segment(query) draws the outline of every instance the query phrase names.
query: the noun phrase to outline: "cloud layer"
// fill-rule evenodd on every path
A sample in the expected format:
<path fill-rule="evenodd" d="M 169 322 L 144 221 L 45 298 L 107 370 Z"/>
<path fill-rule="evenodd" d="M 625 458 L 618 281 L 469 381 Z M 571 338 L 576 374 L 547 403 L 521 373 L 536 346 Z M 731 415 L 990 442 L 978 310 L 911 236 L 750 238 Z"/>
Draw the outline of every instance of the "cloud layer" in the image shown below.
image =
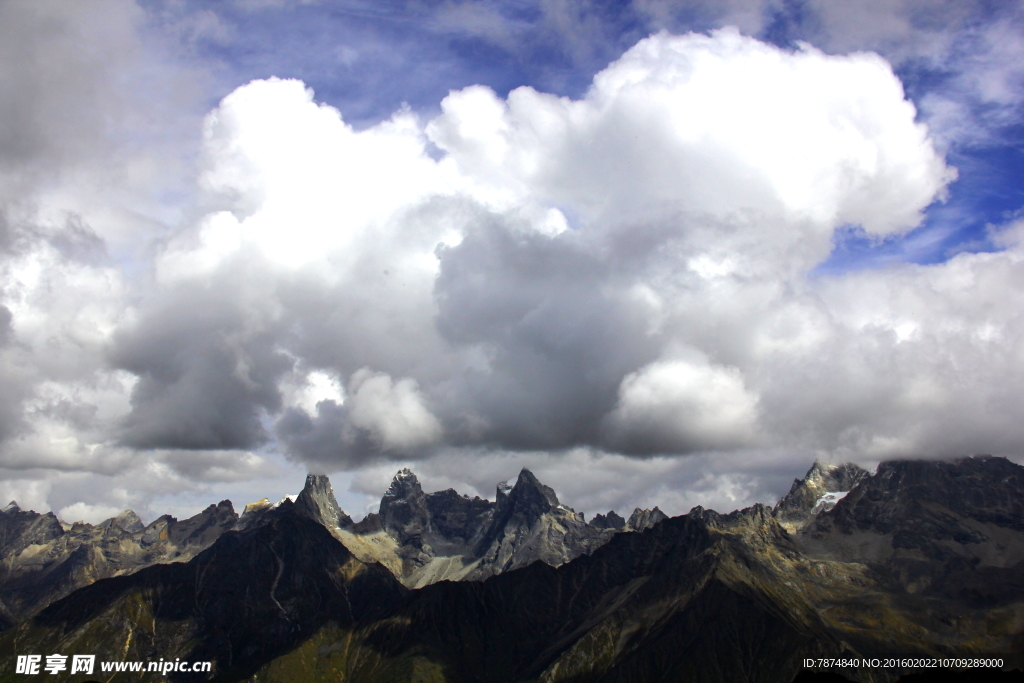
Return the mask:
<path fill-rule="evenodd" d="M 139 378 L 119 442 L 135 448 L 251 448 L 277 436 L 295 457 L 326 468 L 353 468 L 371 459 L 425 456 L 441 445 L 556 450 L 580 446 L 641 456 L 790 443 L 829 451 L 841 447 L 879 449 L 898 419 L 879 408 L 894 379 L 889 369 L 914 333 L 878 340 L 884 329 L 866 331 L 838 295 L 856 276 L 817 280 L 809 274 L 829 254 L 835 229 L 852 223 L 879 237 L 913 228 L 955 175 L 937 154 L 887 63 L 875 55 L 828 56 L 807 46 L 793 53 L 726 30 L 707 35 L 652 35 L 596 76 L 585 98 L 576 101 L 520 87 L 503 100 L 481 85 L 453 92 L 441 103 L 441 115 L 423 124 L 409 110 L 359 132 L 297 80 L 258 80 L 235 91 L 207 118 L 203 183 L 214 210 L 171 240 L 155 261 L 156 286 L 114 340 L 117 367 Z M 312 377 L 337 383 L 345 396 L 286 405 L 282 385 L 301 386 Z M 809 403 L 801 396 L 822 390 L 837 398 Z M 843 413 L 850 392 L 864 392 L 863 402 Z M 793 387 L 793 367 L 815 374 Z M 832 418 L 813 413 L 822 404 L 842 414 Z M 919 447 L 913 437 L 901 437 L 904 450 Z M 920 408 L 893 404 L 896 414 Z M 911 270 L 898 276 L 914 287 Z"/>
<path fill-rule="evenodd" d="M 0 157 L 0 169 L 24 179 L 64 169 L 49 195 L 35 179 L 33 201 L 3 196 L 0 355 L 0 469 L 28 495 L 44 501 L 51 487 L 96 476 L 119 477 L 116 496 L 70 498 L 62 508 L 83 516 L 136 500 L 123 477 L 145 477 L 160 491 L 196 489 L 197 483 L 274 477 L 276 452 L 311 470 L 377 472 L 418 459 L 440 486 L 442 465 L 482 472 L 453 478 L 490 494 L 488 478 L 515 453 L 543 472 L 545 453 L 562 454 L 550 474 L 571 490 L 573 468 L 598 468 L 591 484 L 634 465 L 649 494 L 680 455 L 690 458 L 680 506 L 702 492 L 719 501 L 748 502 L 776 480 L 753 463 L 786 461 L 785 452 L 836 458 L 932 457 L 984 451 L 1015 455 L 1024 447 L 1017 397 L 1022 389 L 1022 226 L 1011 221 L 991 230 L 1001 252 L 959 255 L 943 263 L 825 274 L 817 270 L 834 249 L 837 231 L 856 229 L 872 240 L 913 230 L 958 177 L 886 60 L 871 52 L 830 55 L 809 46 L 784 49 L 725 28 L 708 34 L 654 33 L 602 70 L 578 99 L 520 87 L 503 96 L 480 84 L 452 90 L 430 117 L 404 107 L 376 125 L 355 127 L 298 79 L 264 78 L 236 88 L 210 111 L 187 153 L 128 153 L 132 143 L 105 139 L 92 125 L 51 123 L 76 139 L 56 153 L 29 127 L 23 139 L 39 148 Z M 136 187 L 190 189 L 167 201 L 95 200 L 96 187 L 132 166 Z M 977 87 L 1007 107 L 1014 103 L 1009 72 Z M 452 11 L 444 20 L 485 30 L 489 18 Z M 838 34 L 840 21 L 822 23 L 823 40 L 865 42 Z M 590 502 L 622 507 L 625 498 L 593 490 Z M 111 26 L 130 35 L 138 16 L 130 11 Z M 128 58 L 118 52 L 95 57 L 110 70 Z M 89 159 L 133 159 L 104 166 L 92 178 Z M 172 181 L 159 180 L 159 159 L 171 159 Z M 741 25 L 750 7 L 739 1 L 729 6 Z M 915 54 L 948 54 L 922 44 Z M 63 472 L 43 486 L 41 472 Z M 648 2 L 651 17 L 668 9 Z"/>

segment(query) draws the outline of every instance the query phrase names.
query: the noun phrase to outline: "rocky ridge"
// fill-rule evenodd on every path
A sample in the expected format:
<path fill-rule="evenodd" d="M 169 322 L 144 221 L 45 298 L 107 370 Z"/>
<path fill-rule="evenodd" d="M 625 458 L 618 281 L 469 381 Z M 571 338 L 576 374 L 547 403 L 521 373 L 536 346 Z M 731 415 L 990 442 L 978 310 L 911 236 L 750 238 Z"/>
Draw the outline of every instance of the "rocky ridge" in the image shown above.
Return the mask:
<path fill-rule="evenodd" d="M 77 522 L 70 524 L 62 523 L 52 512 L 44 514 L 21 510 L 14 501 L 0 512 L 0 599 L 3 603 L 0 622 L 5 612 L 17 620 L 31 616 L 47 605 L 96 580 L 128 573 L 158 563 L 186 561 L 210 545 L 223 533 L 236 525 L 238 518 L 230 502 L 225 500 L 186 520 L 180 520 L 165 514 L 145 527 L 136 514 L 130 510 L 96 525 Z"/>
<path fill-rule="evenodd" d="M 664 518 L 662 512 L 638 510 L 618 527 L 601 529 L 585 524 L 582 516 L 561 505 L 553 491 L 524 469 L 515 485 L 498 484 L 495 502 L 461 495 L 452 489 L 425 494 L 415 474 L 406 469 L 397 473 L 377 512 L 356 523 L 339 507 L 328 476 L 309 474 L 301 493 L 274 505 L 267 498 L 247 505 L 240 516 L 226 500 L 185 521 L 165 514 L 146 526 L 131 509 L 96 525 L 62 522 L 54 514 L 23 511 L 13 502 L 0 511 L 0 630 L 38 612 L 47 605 L 99 579 L 125 575 L 155 564 L 189 561 L 229 530 L 243 531 L 265 525 L 284 504 L 293 505 L 295 514 L 320 524 L 361 561 L 381 563 L 409 587 L 423 586 L 441 580 L 478 580 L 540 560 L 556 566 L 593 550 L 618 531 L 641 530 Z"/>
<path fill-rule="evenodd" d="M 339 538 L 354 532 L 313 523 L 307 509 L 287 500 L 264 511 L 259 524 L 226 533 L 189 562 L 159 565 L 80 589 L 0 636 L 0 681 L 12 677 L 15 651 L 87 651 L 118 659 L 212 659 L 214 675 L 171 674 L 170 681 L 407 681 L 525 683 L 668 681 L 791 683 L 808 657 L 964 656 L 1001 653 L 1010 667 L 1024 664 L 1024 589 L 1010 571 L 984 576 L 1001 586 L 985 595 L 948 589 L 967 575 L 946 572 L 952 554 L 978 558 L 973 570 L 1013 569 L 1022 550 L 1024 468 L 994 457 L 945 462 L 887 463 L 861 480 L 829 510 L 808 499 L 810 520 L 792 534 L 780 521 L 780 509 L 757 505 L 725 515 L 700 508 L 634 533 L 612 533 L 606 542 L 563 563 L 534 562 L 515 568 L 514 562 L 483 581 L 442 581 L 409 591 L 379 564 L 361 561 Z M 560 504 L 552 491 L 524 471 L 513 487 L 502 487 L 477 542 L 481 555 L 512 558 L 539 539 L 550 539 L 555 523 L 583 518 Z M 403 474 L 381 519 L 433 550 L 429 539 L 457 537 L 439 529 L 428 503 L 426 516 L 411 476 Z M 891 559 L 932 561 L 931 582 L 900 582 Z M 904 672 L 897 668 L 841 668 L 844 677 L 865 683 L 892 683 Z M 466 533 L 465 518 L 456 516 L 454 528 Z"/>
<path fill-rule="evenodd" d="M 616 530 L 600 530 L 586 524 L 582 515 L 561 504 L 553 490 L 542 483 L 526 468 L 521 472 L 514 486 L 502 481 L 497 485 L 495 501 L 461 495 L 452 489 L 425 494 L 416 476 L 406 468 L 398 472 L 381 501 L 379 513 L 337 536 L 353 552 L 366 561 L 378 561 L 392 568 L 403 583 L 410 587 L 420 587 L 443 580 L 479 580 L 539 561 L 556 566 L 595 549 L 608 540 Z M 375 541 L 376 545 L 371 551 L 366 548 L 366 541 Z"/>
<path fill-rule="evenodd" d="M 981 607 L 999 604 L 1024 590 L 1024 469 L 1003 458 L 980 456 L 950 462 L 904 461 L 881 463 L 875 476 L 866 477 L 829 511 L 818 515 L 793 537 L 806 555 L 846 562 L 861 562 L 870 565 L 876 577 L 894 590 L 956 599 Z"/>

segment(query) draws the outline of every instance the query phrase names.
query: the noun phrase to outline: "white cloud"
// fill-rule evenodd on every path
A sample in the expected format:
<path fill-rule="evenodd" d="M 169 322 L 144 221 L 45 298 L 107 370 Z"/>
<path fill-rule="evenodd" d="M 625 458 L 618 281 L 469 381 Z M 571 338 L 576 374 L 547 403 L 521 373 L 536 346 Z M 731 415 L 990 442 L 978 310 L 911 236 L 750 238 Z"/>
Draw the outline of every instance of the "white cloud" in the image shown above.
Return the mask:
<path fill-rule="evenodd" d="M 310 415 L 315 415 L 317 410 L 317 404 L 323 401 L 332 401 L 339 405 L 344 404 L 344 391 L 338 379 L 330 374 L 319 370 L 315 370 L 308 373 L 302 386 L 294 391 L 288 402 L 290 405 L 300 408 Z"/>
<path fill-rule="evenodd" d="M 352 425 L 370 431 L 385 451 L 418 448 L 435 442 L 441 435 L 441 426 L 435 416 L 426 408 L 416 380 L 406 377 L 394 382 L 388 374 L 364 368 L 353 374 L 349 383 L 350 399 L 348 403 Z"/>
<path fill-rule="evenodd" d="M 84 521 L 88 523 L 95 524 L 116 516 L 122 512 L 122 510 L 113 506 L 102 504 L 89 504 L 82 502 L 78 502 L 63 508 L 56 513 L 59 519 L 73 523 L 76 521 Z"/>
<path fill-rule="evenodd" d="M 236 251 L 242 244 L 254 244 L 270 262 L 288 267 L 306 266 L 330 253 L 336 267 L 352 262 L 345 258 L 365 238 L 377 239 L 400 211 L 432 194 L 448 190 L 445 180 L 424 150 L 424 140 L 415 115 L 405 110 L 369 129 L 357 132 L 344 122 L 336 109 L 313 102 L 313 91 L 297 80 L 257 80 L 232 92 L 207 119 L 204 136 L 208 166 L 201 183 L 235 215 L 236 224 L 216 215 L 204 226 L 203 249 L 189 259 L 209 252 L 211 259 Z"/>
<path fill-rule="evenodd" d="M 596 76 L 586 97 L 574 101 L 519 87 L 503 100 L 481 85 L 453 92 L 442 103 L 442 114 L 424 126 L 408 111 L 358 132 L 296 80 L 255 81 L 231 93 L 207 119 L 203 184 L 215 209 L 169 243 L 156 262 L 164 290 L 155 292 L 129 346 L 149 349 L 145 329 L 165 324 L 163 308 L 202 322 L 202 336 L 229 339 L 180 362 L 235 364 L 232 392 L 215 372 L 154 373 L 137 390 L 132 412 L 139 425 L 178 419 L 179 409 L 156 411 L 157 395 L 223 397 L 191 419 L 207 423 L 185 447 L 246 448 L 266 437 L 255 428 L 259 410 L 274 416 L 291 405 L 274 429 L 295 456 L 323 466 L 365 463 L 368 457 L 398 457 L 447 437 L 464 445 L 495 443 L 513 448 L 620 447 L 638 453 L 725 449 L 791 439 L 833 449 L 852 426 L 841 421 L 821 439 L 785 410 L 786 379 L 775 368 L 827 349 L 842 333 L 842 311 L 831 311 L 806 274 L 829 253 L 833 229 L 853 221 L 876 235 L 908 230 L 954 175 L 935 151 L 888 64 L 876 55 L 829 56 L 809 47 L 791 53 L 723 29 L 710 35 L 652 35 Z M 173 300 L 209 288 L 220 303 L 189 311 Z M 145 427 L 142 444 L 176 439 L 171 422 Z M 352 377 L 345 393 L 329 381 L 318 388 L 303 367 L 323 368 L 326 377 Z M 681 347 L 692 348 L 696 361 L 672 356 Z M 918 325 L 902 320 L 899 334 L 912 336 Z M 430 142 L 446 153 L 438 162 L 426 150 Z"/>
<path fill-rule="evenodd" d="M 735 368 L 714 366 L 702 358 L 658 361 L 626 376 L 620 385 L 618 404 L 606 421 L 613 433 L 612 441 L 628 452 L 638 446 L 641 452 L 683 453 L 712 449 L 727 449 L 751 445 L 755 436 L 757 417 L 757 397 L 746 390 L 741 373 Z"/>
<path fill-rule="evenodd" d="M 486 493 L 525 461 L 556 488 L 598 510 L 635 504 L 739 506 L 781 488 L 773 471 L 795 472 L 812 453 L 855 458 L 1019 451 L 1024 444 L 1015 397 L 1022 388 L 1018 290 L 1024 250 L 1008 236 L 1002 254 L 962 254 L 946 263 L 818 277 L 810 273 L 831 252 L 834 229 L 852 222 L 877 237 L 910 230 L 953 178 L 887 61 L 874 54 L 829 55 L 809 47 L 789 52 L 724 29 L 715 33 L 648 37 L 596 76 L 587 94 L 575 100 L 520 87 L 503 99 L 482 85 L 451 92 L 429 123 L 407 109 L 359 131 L 298 80 L 261 79 L 237 88 L 207 115 L 197 158 L 199 197 L 175 230 L 147 223 L 134 232 L 57 218 L 61 194 L 48 194 L 47 215 L 19 208 L 33 220 L 31 247 L 4 257 L 0 318 L 0 465 L 25 472 L 40 466 L 64 471 L 57 494 L 21 487 L 37 500 L 84 511 L 107 505 L 131 477 L 144 482 L 126 504 L 148 505 L 143 496 L 200 496 L 212 482 L 240 491 L 244 481 L 270 482 L 284 464 L 274 450 L 318 470 L 368 468 L 353 481 L 358 493 L 389 478 L 393 465 L 413 461 L 430 484 Z M 984 92 L 1002 102 L 1012 95 L 997 77 Z M 69 492 L 87 484 L 105 492 L 103 500 Z M 734 12 L 752 12 L 756 3 L 733 2 Z"/>
<path fill-rule="evenodd" d="M 875 54 L 828 56 L 809 47 L 792 54 L 724 29 L 709 36 L 659 34 L 644 40 L 597 76 L 585 99 L 576 102 L 519 87 L 503 102 L 479 85 L 453 93 L 442 102 L 443 115 L 427 126 L 428 133 L 462 171 L 514 201 L 543 201 L 570 204 L 594 221 L 639 222 L 679 211 L 731 222 L 746 214 L 758 228 L 765 222 L 784 221 L 773 237 L 784 242 L 812 238 L 817 248 L 810 258 L 822 258 L 833 229 L 844 223 L 861 224 L 871 233 L 886 233 L 916 226 L 921 212 L 954 176 L 935 152 L 889 65 Z"/>

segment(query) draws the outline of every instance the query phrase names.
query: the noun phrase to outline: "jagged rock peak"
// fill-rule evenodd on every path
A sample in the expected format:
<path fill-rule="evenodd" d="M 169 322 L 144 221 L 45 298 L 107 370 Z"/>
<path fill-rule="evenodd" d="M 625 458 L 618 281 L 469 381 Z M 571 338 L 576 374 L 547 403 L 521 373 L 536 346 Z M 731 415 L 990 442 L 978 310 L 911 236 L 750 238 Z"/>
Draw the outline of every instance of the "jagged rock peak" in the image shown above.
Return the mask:
<path fill-rule="evenodd" d="M 524 467 L 520 473 L 516 483 L 509 495 L 524 501 L 529 500 L 542 501 L 549 507 L 558 507 L 560 503 L 553 489 L 541 483 L 531 471 Z"/>
<path fill-rule="evenodd" d="M 423 536 L 431 531 L 431 517 L 426 497 L 416 476 L 411 470 L 404 468 L 396 473 L 389 488 L 381 500 L 379 511 L 382 526 L 403 544 L 411 541 L 417 548 L 421 545 Z"/>
<path fill-rule="evenodd" d="M 869 475 L 868 471 L 853 463 L 845 463 L 837 464 L 825 463 L 816 459 L 812 466 L 802 481 L 806 483 L 819 483 L 826 487 L 835 487 L 828 490 L 849 491 L 858 483 Z"/>
<path fill-rule="evenodd" d="M 502 481 L 497 484 L 496 489 L 496 503 L 500 503 L 507 498 L 513 487 L 509 485 L 507 481 Z"/>
<path fill-rule="evenodd" d="M 306 480 L 305 485 L 303 489 L 295 500 L 296 511 L 301 515 L 318 522 L 327 527 L 348 528 L 354 525 L 351 517 L 342 510 L 336 500 L 329 478 L 325 475 L 308 474 Z"/>
<path fill-rule="evenodd" d="M 804 477 L 794 481 L 789 493 L 775 506 L 775 514 L 784 519 L 812 512 L 827 494 L 833 494 L 832 498 L 838 499 L 837 494 L 848 492 L 870 475 L 867 471 L 853 463 L 829 464 L 816 459 Z M 836 500 L 828 500 L 829 505 L 834 505 Z M 821 509 L 829 508 L 828 504 Z"/>
<path fill-rule="evenodd" d="M 651 528 L 663 520 L 669 517 L 656 506 L 653 510 L 643 509 L 637 507 L 631 515 L 625 526 L 627 530 L 640 531 Z"/>
<path fill-rule="evenodd" d="M 0 511 L 7 513 L 11 513 L 20 511 L 20 508 L 16 501 L 12 500 Z"/>
<path fill-rule="evenodd" d="M 599 529 L 622 529 L 626 524 L 626 520 L 622 517 L 613 511 L 610 511 L 606 514 L 596 514 L 589 524 L 593 527 Z"/>
<path fill-rule="evenodd" d="M 410 493 L 416 491 L 422 492 L 422 488 L 415 474 L 409 468 L 403 468 L 396 473 L 388 490 L 385 495 L 393 497 L 405 497 Z"/>
<path fill-rule="evenodd" d="M 146 527 L 132 510 L 125 510 L 116 516 L 105 520 L 99 523 L 96 527 L 107 529 L 119 529 L 127 533 L 133 533 L 136 531 L 140 531 Z"/>
<path fill-rule="evenodd" d="M 956 515 L 1024 531 L 1024 500 L 1019 494 L 1024 488 L 1024 468 L 1002 457 L 977 456 L 947 461 L 909 460 L 882 462 L 874 476 L 866 477 L 846 498 L 842 504 L 821 517 L 829 517 L 844 531 L 866 530 L 894 533 L 898 529 L 904 529 L 900 543 L 910 542 L 913 535 L 922 546 L 932 544 L 941 537 L 971 539 L 976 537 L 969 529 L 958 527 L 951 521 L 921 523 L 918 508 L 920 501 L 943 507 Z M 906 530 L 917 524 L 912 534 Z"/>

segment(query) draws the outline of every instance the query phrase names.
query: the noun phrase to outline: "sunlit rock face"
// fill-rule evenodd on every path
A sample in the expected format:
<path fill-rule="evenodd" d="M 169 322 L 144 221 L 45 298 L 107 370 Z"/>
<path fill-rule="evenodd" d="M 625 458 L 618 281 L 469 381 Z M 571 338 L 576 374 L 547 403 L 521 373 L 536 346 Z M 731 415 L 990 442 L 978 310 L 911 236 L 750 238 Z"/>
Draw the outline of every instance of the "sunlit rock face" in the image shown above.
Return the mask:
<path fill-rule="evenodd" d="M 614 532 L 598 530 L 586 524 L 582 515 L 561 504 L 553 490 L 540 482 L 529 470 L 523 468 L 514 487 L 506 493 L 500 486 L 492 522 L 474 550 L 480 563 L 467 578 L 478 579 L 526 566 L 538 560 L 552 566 L 558 566 L 582 554 L 588 554 L 608 540 Z"/>
<path fill-rule="evenodd" d="M 327 527 L 350 528 L 354 525 L 351 517 L 342 510 L 336 500 L 333 489 L 327 476 L 309 474 L 303 489 L 295 500 L 296 510 L 300 514 Z"/>
<path fill-rule="evenodd" d="M 868 472 L 854 463 L 826 464 L 816 460 L 803 479 L 795 480 L 789 493 L 775 506 L 774 513 L 779 522 L 789 531 L 797 531 L 819 513 L 831 509 L 840 498 L 868 476 Z"/>
<path fill-rule="evenodd" d="M 646 529 L 651 528 L 663 520 L 669 517 L 656 506 L 653 510 L 636 508 L 625 525 L 626 530 L 635 531 L 642 531 Z"/>

